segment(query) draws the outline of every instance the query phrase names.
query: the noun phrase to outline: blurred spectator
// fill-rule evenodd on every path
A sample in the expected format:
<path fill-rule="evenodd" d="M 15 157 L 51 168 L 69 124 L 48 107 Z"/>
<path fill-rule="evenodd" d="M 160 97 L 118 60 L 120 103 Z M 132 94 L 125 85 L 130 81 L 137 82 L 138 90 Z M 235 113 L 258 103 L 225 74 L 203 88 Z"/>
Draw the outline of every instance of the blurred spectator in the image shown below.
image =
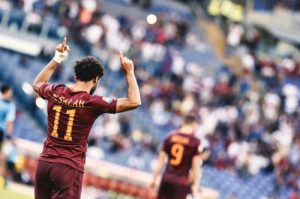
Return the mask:
<path fill-rule="evenodd" d="M 235 49 L 240 43 L 242 36 L 244 32 L 244 29 L 241 24 L 232 24 L 229 28 L 229 32 L 227 38 L 227 46 L 228 44 L 226 55 L 229 56 L 230 56 Z"/>
<path fill-rule="evenodd" d="M 15 119 L 16 112 L 16 108 L 14 103 L 12 100 L 13 91 L 12 90 L 9 86 L 4 84 L 4 85 L 1 86 L 1 90 L 0 107 L 0 152 L 1 150 L 2 145 L 6 138 L 10 138 L 12 135 L 13 128 L 13 124 Z"/>
<path fill-rule="evenodd" d="M 6 186 L 4 185 L 8 182 L 6 182 L 10 176 L 14 176 L 13 175 L 11 171 L 15 170 L 10 166 L 12 165 L 10 160 L 11 156 L 7 152 L 6 147 L 10 142 L 11 137 L 13 132 L 13 128 L 14 122 L 16 115 L 16 108 L 14 103 L 12 100 L 13 92 L 10 86 L 3 84 L 1 87 L 0 109 L 0 161 L 0 182 L 0 187 Z"/>

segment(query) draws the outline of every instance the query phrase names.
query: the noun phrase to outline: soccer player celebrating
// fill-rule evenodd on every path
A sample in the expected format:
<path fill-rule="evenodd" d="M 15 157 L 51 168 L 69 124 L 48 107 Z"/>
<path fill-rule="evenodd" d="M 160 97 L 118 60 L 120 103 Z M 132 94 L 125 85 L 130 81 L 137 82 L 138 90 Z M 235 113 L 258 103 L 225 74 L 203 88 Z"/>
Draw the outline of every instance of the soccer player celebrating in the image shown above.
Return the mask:
<path fill-rule="evenodd" d="M 164 141 L 162 149 L 159 155 L 157 164 L 153 172 L 153 180 L 150 187 L 154 188 L 157 181 L 157 178 L 161 171 L 164 165 L 166 159 L 168 158 L 167 165 L 162 177 L 158 192 L 158 199 L 186 199 L 191 192 L 195 199 L 198 192 L 198 187 L 200 174 L 201 154 L 200 140 L 194 135 L 197 125 L 195 116 L 192 115 L 188 115 L 184 118 L 184 122 L 181 128 L 178 130 L 170 133 Z"/>
<path fill-rule="evenodd" d="M 104 113 L 115 113 L 122 112 L 134 109 L 140 106 L 141 102 L 139 90 L 134 73 L 134 65 L 132 61 L 120 53 L 120 58 L 121 66 L 125 74 L 128 86 L 127 94 L 127 98 L 113 99 L 92 95 L 96 88 L 104 72 L 104 67 L 102 63 L 93 56 L 87 56 L 76 62 L 74 68 L 76 83 L 69 87 L 62 84 L 48 84 L 49 79 L 60 62 L 66 58 L 69 52 L 69 48 L 65 40 L 57 46 L 54 58 L 50 61 L 38 75 L 34 81 L 33 86 L 34 90 L 43 98 L 48 100 L 48 131 L 43 150 L 40 156 L 36 173 L 35 194 L 35 199 L 79 199 L 81 194 L 82 179 L 83 175 L 87 148 L 88 136 L 91 128 L 97 117 Z"/>

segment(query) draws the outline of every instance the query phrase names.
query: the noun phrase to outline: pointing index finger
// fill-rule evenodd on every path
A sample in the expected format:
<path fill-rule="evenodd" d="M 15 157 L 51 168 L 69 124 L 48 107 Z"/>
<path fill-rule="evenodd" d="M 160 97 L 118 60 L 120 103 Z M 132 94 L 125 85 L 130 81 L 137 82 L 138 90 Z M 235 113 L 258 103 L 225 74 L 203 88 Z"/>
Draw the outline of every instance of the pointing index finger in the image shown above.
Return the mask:
<path fill-rule="evenodd" d="M 67 40 L 67 39 L 65 36 L 64 39 L 62 43 L 62 50 L 64 51 L 68 51 Z"/>
<path fill-rule="evenodd" d="M 119 52 L 120 58 L 121 58 L 125 57 L 123 56 L 123 52 L 121 51 Z"/>

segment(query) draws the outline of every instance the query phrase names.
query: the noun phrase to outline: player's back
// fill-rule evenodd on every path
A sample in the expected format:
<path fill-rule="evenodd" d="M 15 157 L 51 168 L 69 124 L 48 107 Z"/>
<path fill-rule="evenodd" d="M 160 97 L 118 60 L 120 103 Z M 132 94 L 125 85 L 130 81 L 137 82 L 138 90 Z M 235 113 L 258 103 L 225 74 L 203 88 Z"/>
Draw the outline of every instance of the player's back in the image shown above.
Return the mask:
<path fill-rule="evenodd" d="M 191 134 L 186 134 L 179 132 L 173 132 L 165 139 L 163 149 L 168 155 L 168 162 L 165 170 L 163 174 L 162 181 L 165 181 L 177 184 L 188 185 L 189 183 L 189 172 L 191 168 L 192 164 L 192 160 L 194 156 L 199 154 L 198 149 L 200 144 L 200 140 Z"/>
<path fill-rule="evenodd" d="M 85 160 L 85 156 L 87 149 L 88 136 L 92 126 L 96 118 L 103 113 L 115 113 L 116 109 L 116 100 L 109 100 L 111 99 L 90 95 L 84 91 L 79 91 L 75 92 L 66 86 L 64 85 L 49 85 L 45 84 L 40 87 L 39 93 L 42 97 L 48 100 L 48 134 L 40 160 L 52 162 L 64 163 L 83 171 Z"/>

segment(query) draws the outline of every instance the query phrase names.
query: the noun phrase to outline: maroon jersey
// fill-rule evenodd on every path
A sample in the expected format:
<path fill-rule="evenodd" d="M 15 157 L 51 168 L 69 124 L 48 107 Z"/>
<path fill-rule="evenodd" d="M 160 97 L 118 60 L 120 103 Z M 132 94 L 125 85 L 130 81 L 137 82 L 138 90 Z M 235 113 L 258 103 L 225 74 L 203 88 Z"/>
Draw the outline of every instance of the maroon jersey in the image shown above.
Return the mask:
<path fill-rule="evenodd" d="M 97 117 L 103 113 L 116 113 L 116 104 L 117 100 L 113 100 L 108 98 L 90 95 L 87 92 L 83 91 L 74 92 L 69 88 L 64 85 L 54 85 L 43 84 L 39 89 L 39 95 L 43 98 L 48 100 L 48 129 L 47 138 L 44 144 L 44 148 L 39 160 L 66 164 L 83 172 L 85 162 L 88 138 L 89 133 L 92 126 Z"/>
<path fill-rule="evenodd" d="M 199 155 L 200 141 L 198 138 L 190 134 L 186 134 L 178 132 L 172 132 L 165 140 L 163 146 L 163 151 L 167 152 L 168 158 L 168 163 L 165 170 L 163 174 L 162 181 L 178 184 L 184 185 L 185 186 L 189 185 L 189 172 L 191 168 L 192 164 L 192 160 L 194 156 Z"/>

